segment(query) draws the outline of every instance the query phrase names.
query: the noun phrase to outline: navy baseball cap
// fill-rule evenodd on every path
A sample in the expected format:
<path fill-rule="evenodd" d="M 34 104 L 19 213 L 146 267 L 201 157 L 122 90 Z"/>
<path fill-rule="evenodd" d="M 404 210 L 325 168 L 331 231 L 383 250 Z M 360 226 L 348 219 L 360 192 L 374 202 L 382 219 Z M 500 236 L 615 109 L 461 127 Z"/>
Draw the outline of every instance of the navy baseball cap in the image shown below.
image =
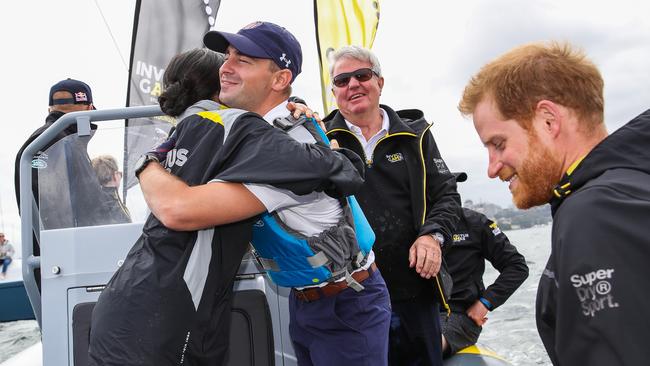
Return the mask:
<path fill-rule="evenodd" d="M 236 34 L 217 31 L 210 31 L 204 35 L 203 42 L 206 47 L 214 51 L 224 53 L 230 44 L 241 53 L 248 56 L 256 58 L 271 59 L 282 69 L 289 69 L 292 73 L 292 83 L 301 71 L 302 57 L 301 46 L 295 37 L 286 29 L 273 23 L 257 21 L 246 26 L 239 30 Z"/>
<path fill-rule="evenodd" d="M 64 104 L 92 104 L 93 102 L 91 89 L 87 84 L 81 81 L 68 78 L 53 85 L 50 90 L 49 97 L 49 106 Z M 72 93 L 72 98 L 57 99 L 53 100 L 53 94 L 60 91 L 66 91 Z"/>

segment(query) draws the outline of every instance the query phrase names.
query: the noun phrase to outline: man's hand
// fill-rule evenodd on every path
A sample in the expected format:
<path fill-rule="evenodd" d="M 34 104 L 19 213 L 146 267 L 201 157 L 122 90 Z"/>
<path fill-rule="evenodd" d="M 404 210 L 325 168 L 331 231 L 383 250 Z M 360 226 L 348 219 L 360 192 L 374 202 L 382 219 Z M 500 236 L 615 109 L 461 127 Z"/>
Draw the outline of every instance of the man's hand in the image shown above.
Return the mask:
<path fill-rule="evenodd" d="M 292 112 L 292 116 L 297 119 L 303 114 L 308 118 L 314 118 L 318 122 L 320 126 L 323 131 L 327 131 L 325 124 L 322 121 L 317 112 L 312 111 L 310 108 L 303 104 L 294 102 L 288 102 L 287 109 Z M 333 149 L 338 149 L 340 144 L 335 140 L 330 140 L 330 147 Z"/>
<path fill-rule="evenodd" d="M 318 123 L 322 122 L 317 112 L 315 112 L 306 105 L 301 103 L 291 102 L 287 102 L 287 108 L 291 113 L 293 117 L 297 119 L 303 114 L 308 118 L 314 118 Z"/>
<path fill-rule="evenodd" d="M 439 271 L 441 263 L 441 252 L 440 243 L 430 235 L 424 235 L 419 237 L 418 237 L 409 250 L 409 267 L 415 267 L 416 272 L 418 273 L 424 278 L 428 279 L 436 275 Z"/>
<path fill-rule="evenodd" d="M 488 310 L 485 306 L 481 301 L 478 300 L 467 310 L 466 314 L 479 326 L 483 326 L 489 318 L 486 317 Z"/>

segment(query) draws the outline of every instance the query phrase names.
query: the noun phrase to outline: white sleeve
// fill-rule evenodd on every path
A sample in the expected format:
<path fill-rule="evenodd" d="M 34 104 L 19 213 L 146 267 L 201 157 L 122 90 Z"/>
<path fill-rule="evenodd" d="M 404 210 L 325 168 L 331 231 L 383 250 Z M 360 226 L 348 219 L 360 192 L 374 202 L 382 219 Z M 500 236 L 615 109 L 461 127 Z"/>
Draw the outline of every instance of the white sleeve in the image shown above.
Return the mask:
<path fill-rule="evenodd" d="M 263 184 L 248 183 L 244 183 L 244 186 L 262 202 L 269 213 L 280 209 L 312 202 L 315 200 L 315 192 L 305 195 L 297 195 L 290 191 Z"/>

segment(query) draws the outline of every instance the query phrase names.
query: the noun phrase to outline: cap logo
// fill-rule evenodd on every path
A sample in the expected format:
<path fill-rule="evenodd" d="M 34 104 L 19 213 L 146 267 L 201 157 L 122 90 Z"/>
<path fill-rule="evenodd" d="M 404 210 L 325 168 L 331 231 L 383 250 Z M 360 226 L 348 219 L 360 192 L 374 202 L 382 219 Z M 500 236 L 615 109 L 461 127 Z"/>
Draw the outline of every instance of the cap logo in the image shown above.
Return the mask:
<path fill-rule="evenodd" d="M 281 58 L 280 56 L 280 61 L 283 61 L 285 63 L 285 67 L 288 68 L 291 63 L 291 59 L 290 61 L 287 57 L 286 59 L 286 53 L 283 53 Z"/>
<path fill-rule="evenodd" d="M 88 100 L 86 93 L 82 92 L 78 92 L 74 94 L 75 100 L 77 102 L 87 102 Z"/>
<path fill-rule="evenodd" d="M 251 29 L 259 27 L 262 23 L 261 21 L 258 21 L 251 23 L 242 28 L 243 29 Z"/>

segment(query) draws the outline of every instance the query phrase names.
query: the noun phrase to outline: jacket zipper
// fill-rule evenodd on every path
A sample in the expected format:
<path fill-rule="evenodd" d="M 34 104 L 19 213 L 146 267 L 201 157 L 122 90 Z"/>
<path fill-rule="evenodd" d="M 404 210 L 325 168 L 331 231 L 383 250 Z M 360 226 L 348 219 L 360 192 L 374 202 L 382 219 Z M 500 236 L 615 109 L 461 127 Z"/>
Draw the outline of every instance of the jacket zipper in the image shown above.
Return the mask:
<path fill-rule="evenodd" d="M 392 134 L 390 133 L 378 140 L 373 149 L 369 160 L 366 155 L 361 140 L 352 132 L 346 129 L 337 128 L 329 131 L 326 135 L 336 132 L 343 132 L 352 135 L 359 143 L 367 167 L 372 168 L 374 152 L 379 143 L 387 138 L 400 135 L 413 136 L 418 136 L 411 133 L 403 132 Z M 426 195 L 426 166 L 424 162 L 423 143 L 423 139 L 425 135 L 429 130 L 433 124 L 429 124 L 420 136 L 419 150 L 420 154 L 420 160 L 422 165 L 423 177 L 423 214 L 421 220 L 421 225 L 423 225 L 426 217 L 427 208 Z M 436 275 L 435 278 L 438 289 L 443 306 L 445 309 L 449 318 L 451 311 L 450 306 L 446 301 L 438 275 Z"/>
<path fill-rule="evenodd" d="M 422 165 L 423 179 L 423 214 L 421 220 L 421 225 L 425 225 L 424 224 L 426 218 L 427 210 L 427 201 L 426 197 L 427 187 L 427 179 L 426 181 L 427 171 L 424 157 L 423 148 L 423 140 L 426 133 L 430 133 L 429 131 L 432 125 L 430 123 L 420 136 L 419 148 L 420 156 L 420 160 Z M 451 312 L 450 306 L 446 301 L 439 276 L 440 275 L 436 275 L 435 278 L 439 293 L 443 306 L 445 309 L 448 317 L 450 316 Z M 442 265 L 442 252 L 441 254 L 441 267 Z"/>
<path fill-rule="evenodd" d="M 335 129 L 328 132 L 328 134 L 335 132 L 344 132 L 351 135 L 358 141 L 362 151 L 364 160 L 368 168 L 372 168 L 373 160 L 374 156 L 374 152 L 379 143 L 390 137 L 398 136 L 402 135 L 414 137 L 418 135 L 412 133 L 404 132 L 400 132 L 392 134 L 389 133 L 377 141 L 377 142 L 373 148 L 370 157 L 366 156 L 365 150 L 361 141 L 355 134 L 348 130 L 344 129 Z"/>

